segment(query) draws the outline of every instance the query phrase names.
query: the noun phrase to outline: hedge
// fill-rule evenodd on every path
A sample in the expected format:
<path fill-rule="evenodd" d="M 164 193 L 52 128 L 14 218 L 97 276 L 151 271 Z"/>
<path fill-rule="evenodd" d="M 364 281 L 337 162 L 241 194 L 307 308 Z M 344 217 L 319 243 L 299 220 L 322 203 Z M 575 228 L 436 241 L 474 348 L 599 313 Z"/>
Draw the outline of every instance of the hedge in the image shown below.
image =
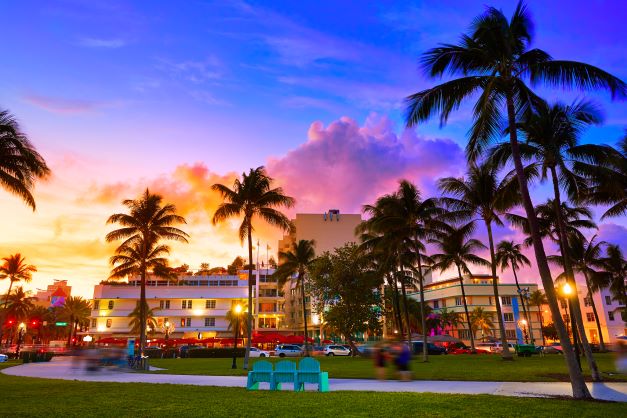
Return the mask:
<path fill-rule="evenodd" d="M 20 354 L 20 359 L 22 359 L 23 363 L 36 362 L 47 362 L 51 360 L 54 354 L 50 352 L 43 352 L 22 351 Z"/>
<path fill-rule="evenodd" d="M 233 355 L 233 348 L 197 348 L 193 349 L 189 349 L 187 352 L 187 356 L 190 358 L 231 358 Z M 243 357 L 245 353 L 245 348 L 237 348 L 235 351 L 237 357 Z"/>

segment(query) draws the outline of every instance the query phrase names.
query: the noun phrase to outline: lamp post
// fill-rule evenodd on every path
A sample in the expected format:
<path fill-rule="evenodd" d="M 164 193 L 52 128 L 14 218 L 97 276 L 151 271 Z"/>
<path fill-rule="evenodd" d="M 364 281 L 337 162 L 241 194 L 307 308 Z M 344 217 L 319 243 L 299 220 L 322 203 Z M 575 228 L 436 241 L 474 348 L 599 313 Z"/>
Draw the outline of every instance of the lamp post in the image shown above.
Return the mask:
<path fill-rule="evenodd" d="M 573 342 L 576 356 L 579 368 L 581 370 L 580 352 L 578 342 L 578 330 L 573 316 L 572 305 L 573 289 L 567 281 L 562 287 L 562 291 L 565 296 L 567 300 L 568 314 L 571 324 L 572 333 L 573 337 Z"/>
<path fill-rule="evenodd" d="M 16 358 L 19 358 L 19 354 L 23 337 L 25 333 L 26 329 L 26 324 L 22 321 L 18 326 L 18 336 L 16 350 Z"/>
<path fill-rule="evenodd" d="M 239 328 L 239 318 L 241 311 L 242 313 L 242 309 L 241 305 L 238 304 L 233 307 L 233 310 L 235 314 L 236 322 L 235 320 L 234 335 L 233 357 L 232 360 L 232 369 L 236 369 L 237 368 L 236 361 L 237 340 Z"/>

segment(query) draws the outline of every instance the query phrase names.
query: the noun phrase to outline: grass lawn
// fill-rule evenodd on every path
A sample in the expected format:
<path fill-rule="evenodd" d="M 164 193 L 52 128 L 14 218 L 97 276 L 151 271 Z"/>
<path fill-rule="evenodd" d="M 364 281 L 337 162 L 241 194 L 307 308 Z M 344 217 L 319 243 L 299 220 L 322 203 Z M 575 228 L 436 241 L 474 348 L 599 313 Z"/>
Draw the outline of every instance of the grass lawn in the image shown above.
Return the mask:
<path fill-rule="evenodd" d="M 123 417 L 128 416 L 228 416 L 232 417 L 247 416 L 271 417 L 294 416 L 336 417 L 341 416 L 385 416 L 474 417 L 494 416 L 521 417 L 565 417 L 624 416 L 625 404 L 548 399 L 518 398 L 483 395 L 457 395 L 359 392 L 304 393 L 259 391 L 250 393 L 244 389 L 155 384 L 121 383 L 98 383 L 27 378 L 0 375 L 0 415 L 13 417 L 26 416 L 62 416 L 66 417 L 81 416 Z"/>
<path fill-rule="evenodd" d="M 502 361 L 498 355 L 441 355 L 439 356 L 430 356 L 427 364 L 416 359 L 411 363 L 415 379 L 424 380 L 503 381 L 568 381 L 567 369 L 562 355 L 548 355 L 544 357 L 534 356 L 527 358 L 517 358 L 512 362 Z M 245 371 L 241 369 L 243 361 L 240 357 L 238 361 L 239 369 L 231 369 L 231 359 L 151 359 L 150 365 L 168 370 L 153 372 L 154 373 L 214 375 L 245 375 Z M 329 372 L 331 378 L 375 378 L 372 359 L 339 357 L 319 357 L 322 369 Z M 614 354 L 609 353 L 598 354 L 595 357 L 605 380 L 618 380 L 627 381 L 627 374 L 615 374 Z M 395 378 L 392 367 L 389 367 L 388 378 Z M 584 371 L 589 376 L 585 360 L 581 360 Z M 270 361 L 278 361 L 273 357 Z"/>

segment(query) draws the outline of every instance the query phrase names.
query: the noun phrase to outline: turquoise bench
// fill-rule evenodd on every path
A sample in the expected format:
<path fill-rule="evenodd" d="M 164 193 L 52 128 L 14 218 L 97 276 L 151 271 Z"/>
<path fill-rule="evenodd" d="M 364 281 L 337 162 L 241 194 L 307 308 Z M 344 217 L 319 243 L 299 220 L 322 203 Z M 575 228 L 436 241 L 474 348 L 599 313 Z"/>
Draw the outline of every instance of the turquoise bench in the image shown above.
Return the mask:
<path fill-rule="evenodd" d="M 306 383 L 313 384 L 317 384 L 319 392 L 328 392 L 329 390 L 328 372 L 321 372 L 319 361 L 312 358 L 305 358 L 298 363 L 298 370 L 296 374 L 296 380 L 294 390 L 297 391 L 304 391 Z"/>
<path fill-rule="evenodd" d="M 273 389 L 273 370 L 272 363 L 262 360 L 254 363 L 253 366 L 253 370 L 248 373 L 247 386 L 247 390 L 257 390 L 259 386 L 259 383 L 268 383 L 271 389 Z"/>
<path fill-rule="evenodd" d="M 293 362 L 288 360 L 284 360 L 276 363 L 275 368 L 273 375 L 273 387 L 270 388 L 273 390 L 280 390 L 282 383 L 294 383 L 294 390 L 296 390 L 296 364 Z"/>

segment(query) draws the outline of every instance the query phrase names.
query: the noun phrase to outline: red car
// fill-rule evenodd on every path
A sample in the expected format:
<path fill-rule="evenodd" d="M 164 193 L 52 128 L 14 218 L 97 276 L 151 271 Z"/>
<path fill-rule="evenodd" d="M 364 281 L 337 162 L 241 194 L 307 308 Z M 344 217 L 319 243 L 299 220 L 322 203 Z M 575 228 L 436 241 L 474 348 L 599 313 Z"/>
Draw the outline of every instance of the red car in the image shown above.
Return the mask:
<path fill-rule="evenodd" d="M 453 348 L 448 351 L 448 354 L 456 355 L 460 354 L 491 354 L 491 352 L 486 350 L 480 349 L 476 349 L 474 353 L 472 351 L 470 348 L 466 347 L 467 348 Z"/>

